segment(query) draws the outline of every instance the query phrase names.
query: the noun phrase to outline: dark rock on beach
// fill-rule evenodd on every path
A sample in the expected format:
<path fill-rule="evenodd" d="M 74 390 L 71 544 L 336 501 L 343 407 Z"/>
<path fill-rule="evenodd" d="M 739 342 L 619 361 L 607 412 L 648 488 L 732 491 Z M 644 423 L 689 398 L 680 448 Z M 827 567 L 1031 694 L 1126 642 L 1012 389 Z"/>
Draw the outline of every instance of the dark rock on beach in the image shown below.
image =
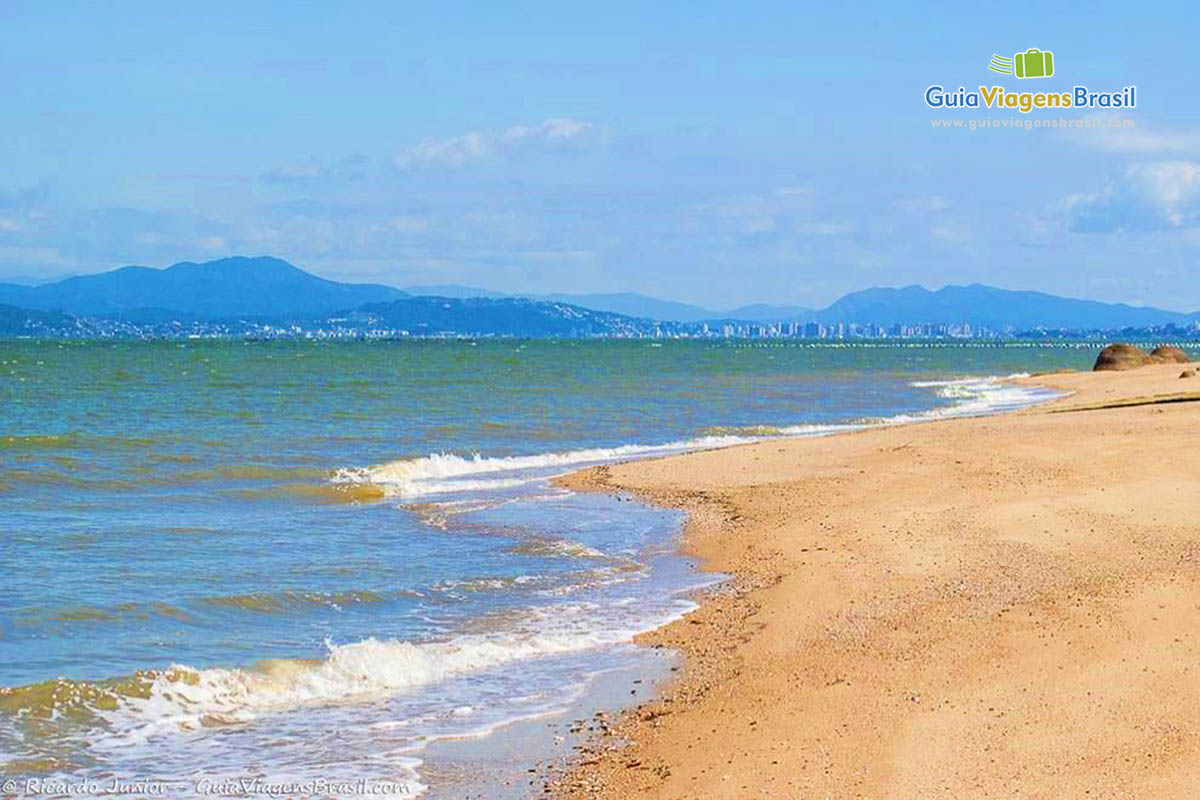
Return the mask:
<path fill-rule="evenodd" d="M 1188 356 L 1184 351 L 1177 347 L 1171 346 L 1160 346 L 1153 349 L 1150 354 L 1153 363 L 1189 363 L 1191 359 Z"/>
<path fill-rule="evenodd" d="M 1143 349 L 1127 344 L 1113 344 L 1104 348 L 1097 357 L 1093 367 L 1093 371 L 1120 371 L 1137 368 L 1150 363 L 1150 356 Z"/>
<path fill-rule="evenodd" d="M 1120 343 L 1107 346 L 1099 353 L 1092 371 L 1120 371 L 1132 369 L 1151 364 L 1178 363 L 1189 363 L 1190 359 L 1184 351 L 1174 346 L 1159 346 L 1149 353 L 1132 345 Z"/>

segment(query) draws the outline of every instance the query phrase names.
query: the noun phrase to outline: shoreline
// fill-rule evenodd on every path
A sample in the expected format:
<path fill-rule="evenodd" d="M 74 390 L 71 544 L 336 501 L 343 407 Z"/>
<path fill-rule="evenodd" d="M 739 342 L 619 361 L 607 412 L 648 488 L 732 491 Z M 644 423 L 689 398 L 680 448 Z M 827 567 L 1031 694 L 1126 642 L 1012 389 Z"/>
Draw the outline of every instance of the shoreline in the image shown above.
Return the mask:
<path fill-rule="evenodd" d="M 1069 766 L 1071 759 L 1095 762 L 1084 747 L 1055 748 L 1054 731 L 1097 730 L 1085 704 L 1058 696 L 1060 715 L 1082 718 L 1074 728 L 1053 723 L 1020 702 L 1022 716 L 1037 738 L 1003 721 L 994 695 L 1009 686 L 989 685 L 983 666 L 1019 668 L 1032 648 L 1009 641 L 1031 634 L 1008 623 L 1019 610 L 1051 628 L 1078 612 L 1056 594 L 1067 588 L 1112 612 L 1116 586 L 1135 589 L 1121 574 L 1105 576 L 1090 595 L 1091 565 L 1064 561 L 1060 581 L 1036 566 L 1040 548 L 1061 559 L 1063 542 L 1044 545 L 1030 528 L 1030 497 L 1011 491 L 1026 469 L 1060 461 L 1042 477 L 1046 483 L 1079 481 L 1074 468 L 1094 467 L 1069 453 L 1072 444 L 1088 437 L 1079 420 L 1124 425 L 1141 416 L 1181 437 L 1200 417 L 1200 387 L 1178 381 L 1179 364 L 1115 373 L 1051 373 L 1017 380 L 1065 393 L 1049 402 L 1009 413 L 860 429 L 823 437 L 769 440 L 714 450 L 594 467 L 556 479 L 573 490 L 628 493 L 647 503 L 686 511 L 679 552 L 730 578 L 702 596 L 697 611 L 634 640 L 641 646 L 671 648 L 681 656 L 681 671 L 651 700 L 628 709 L 609 733 L 588 743 L 571 768 L 547 781 L 546 790 L 559 797 L 802 796 L 950 796 L 1002 794 L 1109 796 L 1127 789 L 1162 792 L 1164 784 L 1138 779 L 1107 758 L 1106 781 L 1089 781 Z M 1018 518 L 1003 532 L 956 541 L 971 526 L 922 517 L 967 517 L 984 528 L 993 502 L 1012 507 Z M 1200 749 L 1200 722 L 1193 711 L 1187 724 L 1161 720 L 1176 755 Z M 896 525 L 865 533 L 863 520 L 902 517 L 918 536 L 898 547 Z M 1145 447 L 1126 446 L 1128 437 L 1109 437 L 1138 467 L 1154 461 Z M 1037 506 L 1069 523 L 1077 496 Z M 1145 491 L 1131 493 L 1133 519 L 1150 514 Z M 911 734 L 913 711 L 937 718 L 918 738 Z M 1184 703 L 1200 697 L 1177 679 L 1167 693 Z M 1019 748 L 976 732 L 1001 729 L 1020 743 Z M 1069 651 L 1032 671 L 1065 670 Z M 1170 546 L 1191 553 L 1183 531 L 1174 528 Z M 1059 444 L 1030 446 L 1033 435 L 1059 436 Z M 919 650 L 936 657 L 923 669 L 913 669 Z M 955 742 L 990 740 L 964 754 Z M 938 446 L 944 458 L 928 460 L 920 451 Z M 1200 778 L 1185 765 L 1188 786 L 1200 787 Z M 1177 773 L 1181 758 L 1158 759 Z M 942 481 L 940 492 L 922 483 L 934 476 Z M 1011 549 L 1017 568 L 996 556 Z M 878 495 L 865 502 L 855 493 L 869 489 Z M 1126 733 L 1145 730 L 1146 724 L 1129 722 Z M 961 761 L 951 769 L 944 760 L 953 752 Z M 1200 458 L 1188 453 L 1185 464 L 1200 467 Z M 976 592 L 954 588 L 967 578 Z M 1160 481 L 1173 473 L 1151 470 Z"/>

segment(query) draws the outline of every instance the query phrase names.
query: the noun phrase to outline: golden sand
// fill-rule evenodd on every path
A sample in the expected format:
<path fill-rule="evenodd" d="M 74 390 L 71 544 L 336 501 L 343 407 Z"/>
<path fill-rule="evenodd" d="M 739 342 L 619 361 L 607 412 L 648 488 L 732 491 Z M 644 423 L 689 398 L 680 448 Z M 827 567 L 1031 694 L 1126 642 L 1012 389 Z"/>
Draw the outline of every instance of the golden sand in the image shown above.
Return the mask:
<path fill-rule="evenodd" d="M 593 469 L 566 479 L 575 487 L 627 492 L 690 511 L 684 546 L 709 568 L 732 574 L 729 590 L 712 594 L 695 613 L 641 639 L 645 645 L 677 647 L 685 661 L 679 677 L 661 696 L 630 711 L 612 734 L 599 740 L 554 788 L 565 797 L 752 798 L 1200 797 L 1200 401 L 1200 378 L 1179 379 L 1179 364 L 1115 373 L 1053 374 L 1033 380 L 1074 393 L 1048 406 L 997 417 L 940 421 L 811 439 L 785 440 Z"/>

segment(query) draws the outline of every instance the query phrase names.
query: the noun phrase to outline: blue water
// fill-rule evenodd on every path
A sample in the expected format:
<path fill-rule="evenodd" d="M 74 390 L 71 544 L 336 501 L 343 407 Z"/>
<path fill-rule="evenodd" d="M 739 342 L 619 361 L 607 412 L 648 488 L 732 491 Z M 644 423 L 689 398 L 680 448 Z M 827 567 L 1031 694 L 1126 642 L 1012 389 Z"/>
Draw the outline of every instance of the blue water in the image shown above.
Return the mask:
<path fill-rule="evenodd" d="M 6 577 L 0 608 L 0 743 L 0 760 L 8 773 L 46 775 L 351 777 L 395 780 L 408 795 L 420 788 L 419 753 L 431 738 L 490 730 L 506 720 L 557 710 L 598 672 L 638 660 L 629 639 L 688 610 L 690 591 L 710 581 L 675 553 L 678 513 L 555 488 L 548 479 L 581 466 L 778 436 L 816 435 L 865 424 L 892 424 L 1018 407 L 1044 396 L 984 377 L 1089 364 L 1095 350 L 1068 346 L 756 346 L 714 342 L 70 343 L 0 342 L 0 567 Z"/>

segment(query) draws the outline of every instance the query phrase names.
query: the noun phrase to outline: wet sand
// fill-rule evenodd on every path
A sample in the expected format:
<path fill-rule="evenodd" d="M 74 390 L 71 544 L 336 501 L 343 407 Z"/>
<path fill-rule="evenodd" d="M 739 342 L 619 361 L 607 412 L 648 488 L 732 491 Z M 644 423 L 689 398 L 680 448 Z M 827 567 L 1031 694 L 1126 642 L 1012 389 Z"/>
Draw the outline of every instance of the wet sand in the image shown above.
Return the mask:
<path fill-rule="evenodd" d="M 1048 405 L 1003 416 L 942 421 L 811 439 L 784 440 L 586 470 L 564 480 L 575 488 L 624 492 L 690 512 L 683 545 L 708 568 L 732 575 L 728 585 L 685 618 L 642 638 L 643 645 L 677 648 L 684 658 L 679 678 L 592 743 L 573 768 L 550 788 L 559 796 L 620 798 L 883 797 L 1192 797 L 1200 794 L 1200 378 L 1180 379 L 1181 365 L 1161 365 L 1120 373 L 1068 373 L 1030 379 L 1073 394 Z"/>

